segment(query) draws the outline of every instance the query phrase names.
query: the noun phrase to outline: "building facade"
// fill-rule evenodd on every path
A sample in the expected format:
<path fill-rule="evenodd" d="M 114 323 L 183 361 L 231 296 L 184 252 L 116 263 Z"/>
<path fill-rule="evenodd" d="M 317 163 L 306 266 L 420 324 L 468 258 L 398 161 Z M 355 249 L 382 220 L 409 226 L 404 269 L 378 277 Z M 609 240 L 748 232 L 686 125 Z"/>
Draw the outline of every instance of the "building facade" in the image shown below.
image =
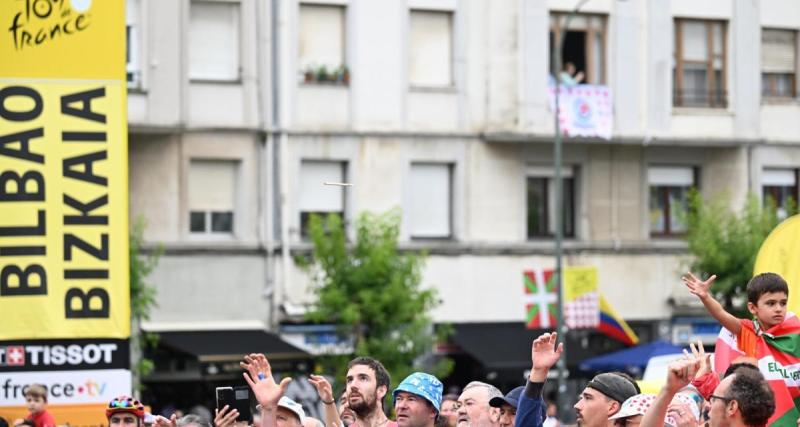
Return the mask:
<path fill-rule="evenodd" d="M 436 321 L 458 325 L 523 324 L 523 270 L 554 266 L 553 113 L 548 100 L 550 50 L 576 1 L 338 0 L 184 0 L 176 2 L 128 0 L 130 172 L 131 217 L 146 219 L 145 241 L 166 249 L 150 279 L 157 287 L 161 304 L 144 327 L 155 332 L 260 329 L 278 332 L 281 324 L 297 320 L 313 299 L 309 278 L 293 263 L 293 256 L 310 248 L 303 232 L 311 213 L 337 213 L 350 224 L 360 212 L 402 209 L 402 247 L 429 251 L 422 284 L 437 289 L 442 302 L 433 314 Z M 596 265 L 601 292 L 624 318 L 650 331 L 650 337 L 667 334 L 676 317 L 703 313 L 680 282 L 687 255 L 681 216 L 688 188 L 697 187 L 704 196 L 728 195 L 733 206 L 741 206 L 749 192 L 783 201 L 797 197 L 800 151 L 800 105 L 797 101 L 797 61 L 800 4 L 791 0 L 755 2 L 744 0 L 590 0 L 568 25 L 562 56 L 584 74 L 584 82 L 609 86 L 613 94 L 613 139 L 566 138 L 564 146 L 566 265 Z M 323 182 L 350 182 L 352 187 L 323 186 Z"/>

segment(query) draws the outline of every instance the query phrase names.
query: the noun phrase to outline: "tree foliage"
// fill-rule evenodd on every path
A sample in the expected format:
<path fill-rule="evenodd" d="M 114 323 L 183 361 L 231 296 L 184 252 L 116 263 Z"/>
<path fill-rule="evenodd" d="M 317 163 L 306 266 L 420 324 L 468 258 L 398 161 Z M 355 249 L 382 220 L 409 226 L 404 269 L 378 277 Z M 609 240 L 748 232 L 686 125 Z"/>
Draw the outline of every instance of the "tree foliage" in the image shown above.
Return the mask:
<path fill-rule="evenodd" d="M 141 388 L 140 379 L 150 374 L 154 368 L 153 361 L 141 355 L 146 347 L 155 346 L 158 340 L 158 334 L 143 332 L 140 327 L 141 321 L 149 319 L 151 311 L 157 304 L 155 287 L 146 281 L 146 277 L 155 269 L 162 251 L 160 247 L 146 255 L 142 255 L 143 235 L 146 224 L 142 218 L 137 218 L 133 224 L 129 239 L 129 269 L 131 320 L 132 324 L 131 339 L 132 355 L 136 355 L 133 368 L 135 380 L 134 389 Z"/>
<path fill-rule="evenodd" d="M 346 231 L 340 216 L 330 215 L 325 218 L 314 216 L 310 219 L 309 234 L 314 247 L 310 257 L 297 260 L 313 279 L 317 303 L 307 316 L 312 321 L 338 324 L 344 336 L 353 337 L 354 355 L 324 358 L 326 373 L 335 375 L 339 380 L 346 372 L 346 364 L 354 356 L 368 356 L 380 360 L 390 373 L 394 385 L 415 369 L 414 365 L 422 356 L 429 355 L 436 341 L 445 339 L 450 329 L 445 327 L 434 328 L 429 312 L 438 304 L 435 290 L 420 288 L 423 254 L 398 251 L 398 241 L 400 217 L 398 210 L 379 215 L 367 213 L 360 215 L 355 223 L 355 242 L 349 244 Z M 442 378 L 452 369 L 452 361 L 443 358 L 433 366 L 424 366 L 425 370 Z"/>
<path fill-rule="evenodd" d="M 770 199 L 766 204 L 762 204 L 758 197 L 752 194 L 748 196 L 745 204 L 739 213 L 733 212 L 728 197 L 720 197 L 710 200 L 704 200 L 696 191 L 689 196 L 689 211 L 687 217 L 687 240 L 692 258 L 689 264 L 689 268 L 706 276 L 713 274 L 718 276 L 712 287 L 715 298 L 720 301 L 728 311 L 746 317 L 746 284 L 752 278 L 756 257 L 762 244 L 770 232 L 779 224 L 780 220 L 774 202 Z M 796 205 L 792 202 L 787 210 L 790 215 L 796 213 Z"/>

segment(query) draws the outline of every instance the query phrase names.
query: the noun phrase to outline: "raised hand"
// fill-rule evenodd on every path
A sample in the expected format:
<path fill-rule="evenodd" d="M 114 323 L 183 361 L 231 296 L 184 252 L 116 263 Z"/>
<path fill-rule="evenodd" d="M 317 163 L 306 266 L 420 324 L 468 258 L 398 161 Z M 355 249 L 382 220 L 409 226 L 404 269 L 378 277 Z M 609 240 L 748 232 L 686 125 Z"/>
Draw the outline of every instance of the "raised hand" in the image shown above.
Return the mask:
<path fill-rule="evenodd" d="M 532 360 L 532 369 L 529 379 L 533 382 L 542 382 L 546 379 L 547 373 L 556 363 L 560 357 L 563 351 L 563 342 L 556 345 L 557 339 L 557 332 L 543 334 L 535 339 L 532 344 L 531 356 Z"/>
<path fill-rule="evenodd" d="M 693 360 L 681 359 L 669 365 L 667 379 L 665 387 L 670 391 L 673 396 L 676 393 L 682 388 L 688 385 L 695 376 L 696 373 L 700 366 L 700 361 L 695 359 Z"/>
<path fill-rule="evenodd" d="M 712 354 L 705 352 L 704 347 L 701 340 L 699 338 L 696 343 L 690 343 L 691 355 L 684 349 L 685 358 L 688 360 L 698 360 L 700 364 L 695 374 L 694 378 L 698 378 L 712 371 L 711 362 L 711 358 Z"/>
<path fill-rule="evenodd" d="M 283 396 L 288 385 L 291 381 L 291 378 L 283 378 L 279 385 L 273 379 L 270 365 L 267 359 L 264 355 L 259 353 L 246 355 L 240 365 L 246 372 L 243 373 L 244 378 L 254 393 L 259 403 L 265 408 L 275 408 L 279 400 Z"/>
<path fill-rule="evenodd" d="M 214 426 L 219 427 L 230 427 L 234 426 L 239 415 L 239 411 L 235 408 L 230 408 L 227 404 L 221 409 L 215 408 Z"/>
<path fill-rule="evenodd" d="M 701 298 L 705 298 L 709 296 L 709 290 L 712 284 L 717 276 L 713 275 L 705 281 L 702 281 L 695 276 L 691 272 L 687 272 L 687 275 L 684 275 L 681 279 L 687 287 L 691 293 Z"/>
<path fill-rule="evenodd" d="M 332 390 L 332 386 L 324 376 L 316 375 L 311 374 L 308 381 L 315 387 L 320 398 L 324 402 L 330 402 L 335 401 Z"/>
<path fill-rule="evenodd" d="M 177 415 L 173 413 L 169 419 L 163 416 L 158 415 L 154 417 L 153 427 L 177 427 Z"/>
<path fill-rule="evenodd" d="M 672 424 L 676 427 L 697 427 L 699 424 L 692 413 L 690 407 L 685 403 L 673 403 L 669 405 L 667 412 L 667 417 L 672 418 L 673 422 Z"/>

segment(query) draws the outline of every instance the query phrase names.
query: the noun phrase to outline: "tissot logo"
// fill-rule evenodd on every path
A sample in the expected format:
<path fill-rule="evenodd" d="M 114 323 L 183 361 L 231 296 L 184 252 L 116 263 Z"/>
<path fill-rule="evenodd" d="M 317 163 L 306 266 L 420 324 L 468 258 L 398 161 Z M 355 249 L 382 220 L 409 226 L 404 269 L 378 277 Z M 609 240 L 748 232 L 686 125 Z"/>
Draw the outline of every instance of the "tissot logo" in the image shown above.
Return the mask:
<path fill-rule="evenodd" d="M 17 0 L 19 11 L 15 14 L 7 27 L 16 50 L 33 47 L 75 34 L 85 30 L 90 26 L 90 16 L 88 12 L 91 7 L 92 0 Z"/>
<path fill-rule="evenodd" d="M 10 346 L 5 348 L 5 364 L 9 366 L 25 366 L 25 350 L 23 346 Z M 0 352 L 2 352 L 1 348 Z"/>
<path fill-rule="evenodd" d="M 96 344 L 80 345 L 74 344 L 69 346 L 57 345 L 48 346 L 44 345 L 12 346 L 0 348 L 0 366 L 22 366 L 27 364 L 31 367 L 42 365 L 79 365 L 84 364 L 95 365 L 99 363 L 111 364 L 113 352 L 117 350 L 117 344 Z"/>
<path fill-rule="evenodd" d="M 31 340 L 19 342 L 0 342 L 0 372 L 11 372 L 74 369 L 96 369 L 127 368 L 129 355 L 127 342 L 120 340 L 60 340 L 38 341 Z"/>

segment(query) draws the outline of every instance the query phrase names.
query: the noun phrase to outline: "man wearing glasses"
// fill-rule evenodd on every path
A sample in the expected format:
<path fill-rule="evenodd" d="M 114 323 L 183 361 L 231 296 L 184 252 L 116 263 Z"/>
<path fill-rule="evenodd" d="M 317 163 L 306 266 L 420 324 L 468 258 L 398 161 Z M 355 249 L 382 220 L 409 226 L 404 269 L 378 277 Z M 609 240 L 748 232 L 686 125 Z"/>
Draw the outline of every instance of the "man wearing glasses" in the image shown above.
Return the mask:
<path fill-rule="evenodd" d="M 775 409 L 775 401 L 773 393 L 769 385 L 760 372 L 754 369 L 745 369 L 739 368 L 722 380 L 709 397 L 709 426 L 714 427 L 743 427 L 747 426 L 758 427 L 765 426 Z M 681 360 L 669 365 L 667 381 L 641 422 L 641 427 L 661 427 L 669 404 L 675 394 L 692 380 L 699 366 L 699 360 Z"/>

